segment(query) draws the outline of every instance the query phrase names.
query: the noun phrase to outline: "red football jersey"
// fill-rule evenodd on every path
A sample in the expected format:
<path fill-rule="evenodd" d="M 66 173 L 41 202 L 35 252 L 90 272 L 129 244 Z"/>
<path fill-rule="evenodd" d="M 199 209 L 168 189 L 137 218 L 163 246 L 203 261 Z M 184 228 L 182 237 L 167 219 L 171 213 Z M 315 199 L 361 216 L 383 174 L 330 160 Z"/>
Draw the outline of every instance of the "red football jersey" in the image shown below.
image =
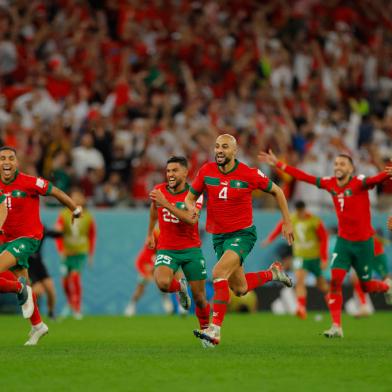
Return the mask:
<path fill-rule="evenodd" d="M 40 220 L 39 207 L 39 196 L 49 194 L 52 186 L 51 183 L 44 179 L 39 177 L 30 176 L 16 171 L 15 179 L 9 183 L 3 183 L 0 179 L 0 199 L 5 199 L 8 210 L 8 215 L 3 227 L 4 237 L 7 242 L 23 237 L 33 238 L 39 240 L 43 238 L 43 226 Z"/>
<path fill-rule="evenodd" d="M 158 219 L 160 232 L 158 240 L 157 249 L 174 250 L 179 250 L 201 246 L 201 241 L 199 235 L 198 224 L 191 225 L 181 221 L 166 209 L 158 205 L 157 207 L 158 215 Z M 181 209 L 185 209 L 184 201 L 189 189 L 188 185 L 183 191 L 176 193 L 172 193 L 165 182 L 156 186 L 155 189 L 159 189 L 170 203 Z M 202 209 L 203 199 L 201 196 L 197 202 L 197 208 Z"/>
<path fill-rule="evenodd" d="M 344 187 L 338 187 L 336 177 L 318 178 L 316 184 L 320 188 L 327 190 L 331 194 L 338 220 L 338 236 L 350 241 L 364 241 L 373 236 L 375 232 L 371 224 L 370 202 L 369 199 L 368 188 L 364 186 L 364 176 L 352 177 Z"/>
<path fill-rule="evenodd" d="M 204 164 L 199 171 L 192 185 L 190 190 L 193 194 L 199 195 L 206 191 L 207 205 L 207 219 L 206 230 L 211 233 L 216 234 L 227 233 L 237 231 L 249 227 L 253 224 L 252 191 L 258 189 L 268 192 L 272 187 L 272 181 L 259 170 L 256 168 L 252 168 L 240 162 L 236 161 L 234 168 L 230 172 L 226 173 L 221 172 L 218 165 L 213 162 Z"/>

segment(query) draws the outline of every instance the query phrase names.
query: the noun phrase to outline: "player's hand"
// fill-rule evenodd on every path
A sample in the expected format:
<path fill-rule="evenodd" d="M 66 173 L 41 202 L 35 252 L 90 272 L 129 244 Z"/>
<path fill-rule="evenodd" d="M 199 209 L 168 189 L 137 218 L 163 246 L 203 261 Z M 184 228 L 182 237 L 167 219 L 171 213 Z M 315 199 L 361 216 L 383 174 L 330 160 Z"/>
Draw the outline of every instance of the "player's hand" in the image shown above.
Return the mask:
<path fill-rule="evenodd" d="M 155 202 L 158 205 L 160 205 L 164 207 L 166 206 L 168 202 L 164 195 L 163 194 L 159 189 L 153 189 L 155 190 L 151 191 L 149 195 L 151 200 Z"/>
<path fill-rule="evenodd" d="M 287 241 L 289 245 L 292 245 L 294 241 L 294 235 L 293 228 L 291 222 L 284 222 L 282 226 L 282 234 L 283 236 Z"/>
<path fill-rule="evenodd" d="M 146 243 L 148 247 L 148 248 L 153 249 L 155 248 L 155 239 L 154 234 L 150 234 L 147 236 Z"/>
<path fill-rule="evenodd" d="M 72 217 L 71 222 L 74 223 L 74 220 L 79 218 L 81 217 L 83 212 L 83 208 L 81 206 L 77 206 L 75 210 L 72 213 Z"/>
<path fill-rule="evenodd" d="M 275 167 L 279 161 L 275 154 L 273 153 L 271 149 L 269 149 L 268 153 L 263 151 L 260 151 L 258 154 L 258 160 L 262 163 L 266 163 L 271 166 Z"/>

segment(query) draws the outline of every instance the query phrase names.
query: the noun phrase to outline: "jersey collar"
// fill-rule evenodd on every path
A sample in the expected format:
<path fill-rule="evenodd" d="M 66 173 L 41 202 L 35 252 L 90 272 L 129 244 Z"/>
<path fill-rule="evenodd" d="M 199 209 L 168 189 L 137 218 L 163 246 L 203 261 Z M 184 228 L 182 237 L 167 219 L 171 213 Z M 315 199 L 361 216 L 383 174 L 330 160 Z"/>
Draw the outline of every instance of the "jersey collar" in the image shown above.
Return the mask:
<path fill-rule="evenodd" d="M 223 172 L 220 167 L 221 166 L 217 165 L 218 167 L 218 169 L 221 173 L 222 174 L 226 175 L 230 173 L 231 173 L 236 170 L 239 164 L 239 162 L 236 158 L 235 161 L 235 163 L 232 169 L 227 172 Z"/>
<path fill-rule="evenodd" d="M 4 182 L 1 178 L 0 180 L 3 184 L 8 185 L 15 181 L 19 173 L 18 169 L 17 171 L 16 169 L 14 177 L 9 181 L 8 182 Z"/>
<path fill-rule="evenodd" d="M 189 186 L 186 182 L 185 187 L 182 191 L 177 192 L 173 192 L 169 187 L 170 186 L 166 185 L 166 189 L 170 194 L 175 195 L 181 194 L 188 191 L 189 190 Z"/>

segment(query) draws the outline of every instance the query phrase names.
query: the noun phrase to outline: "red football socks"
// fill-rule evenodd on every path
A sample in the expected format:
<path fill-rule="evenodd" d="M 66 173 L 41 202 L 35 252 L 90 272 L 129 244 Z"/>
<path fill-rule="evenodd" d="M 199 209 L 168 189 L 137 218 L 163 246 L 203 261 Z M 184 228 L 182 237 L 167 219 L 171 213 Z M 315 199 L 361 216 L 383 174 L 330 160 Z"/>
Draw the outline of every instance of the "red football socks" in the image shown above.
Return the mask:
<path fill-rule="evenodd" d="M 297 299 L 297 305 L 298 307 L 302 307 L 306 309 L 307 299 L 307 297 L 305 296 L 298 296 Z"/>
<path fill-rule="evenodd" d="M 342 286 L 345 276 L 347 272 L 342 269 L 332 269 L 331 273 L 330 292 L 328 296 L 328 305 L 333 323 L 341 327 L 341 315 L 343 299 L 342 294 Z"/>
<path fill-rule="evenodd" d="M 214 280 L 213 285 L 214 289 L 213 306 L 213 313 L 212 324 L 217 326 L 221 326 L 223 322 L 225 314 L 227 310 L 227 307 L 230 297 L 228 281 L 225 279 L 220 279 L 218 280 Z"/>
<path fill-rule="evenodd" d="M 195 312 L 197 317 L 199 321 L 200 329 L 205 329 L 209 326 L 210 314 L 210 304 L 207 304 L 207 306 L 203 308 L 197 307 L 196 305 L 196 309 Z"/>
<path fill-rule="evenodd" d="M 362 305 L 366 305 L 366 295 L 362 289 L 361 284 L 359 280 L 356 280 L 354 283 L 353 287 L 356 294 L 357 294 L 359 301 Z"/>
<path fill-rule="evenodd" d="M 74 311 L 79 313 L 81 310 L 81 293 L 82 295 L 81 281 L 80 274 L 76 272 L 72 272 L 69 277 L 71 281 L 71 299 L 72 307 Z"/>
<path fill-rule="evenodd" d="M 248 291 L 250 291 L 256 288 L 257 287 L 261 286 L 270 281 L 273 279 L 272 271 L 268 270 L 264 271 L 262 271 L 251 273 L 244 274 L 247 281 L 248 287 Z"/>
<path fill-rule="evenodd" d="M 5 293 L 13 292 L 14 293 L 19 293 L 22 288 L 22 285 L 12 273 L 9 273 L 15 278 L 13 279 L 8 279 L 12 276 L 7 276 L 7 278 L 3 277 L 3 273 L 0 278 L 0 292 Z"/>
<path fill-rule="evenodd" d="M 382 281 L 376 280 L 370 280 L 372 281 L 361 282 L 361 286 L 364 291 L 367 292 L 371 293 L 374 292 L 384 292 L 388 291 L 389 287 L 390 286 L 386 283 Z"/>
<path fill-rule="evenodd" d="M 176 292 L 180 291 L 181 287 L 180 282 L 177 280 L 173 278 L 173 279 L 167 291 L 168 292 Z"/>
<path fill-rule="evenodd" d="M 33 293 L 34 310 L 32 315 L 30 318 L 31 325 L 33 326 L 37 325 L 42 322 L 37 302 L 37 298 L 35 294 Z"/>

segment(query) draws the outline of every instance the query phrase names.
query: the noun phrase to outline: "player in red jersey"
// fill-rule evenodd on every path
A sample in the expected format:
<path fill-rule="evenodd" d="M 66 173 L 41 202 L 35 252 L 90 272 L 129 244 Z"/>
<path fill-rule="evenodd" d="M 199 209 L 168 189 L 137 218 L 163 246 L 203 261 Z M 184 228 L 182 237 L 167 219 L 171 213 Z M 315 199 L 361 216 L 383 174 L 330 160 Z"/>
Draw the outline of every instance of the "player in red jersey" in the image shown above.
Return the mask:
<path fill-rule="evenodd" d="M 195 179 L 185 200 L 188 210 L 192 211 L 195 207 L 195 203 L 198 197 L 205 192 L 207 196 L 207 219 L 206 230 L 213 234 L 213 243 L 218 261 L 213 270 L 213 283 L 214 289 L 212 322 L 206 331 L 198 330 L 194 331 L 195 336 L 216 345 L 220 342 L 220 332 L 230 295 L 229 286 L 237 296 L 245 295 L 249 291 L 272 280 L 282 281 L 286 286 L 292 286 L 291 280 L 284 272 L 280 263 L 274 262 L 268 270 L 245 274 L 242 264 L 252 249 L 257 239 L 256 229 L 253 224 L 252 191 L 258 189 L 270 193 L 276 198 L 283 217 L 282 233 L 291 246 L 293 239 L 293 230 L 286 200 L 282 190 L 259 170 L 255 168 L 251 168 L 235 159 L 237 151 L 237 146 L 235 138 L 227 133 L 216 138 L 215 151 L 215 162 L 208 163 L 202 166 Z"/>
<path fill-rule="evenodd" d="M 72 210 L 74 218 L 80 217 L 82 209 L 74 203 L 72 199 L 45 179 L 31 176 L 21 173 L 17 170 L 18 162 L 15 149 L 8 147 L 0 147 L 0 226 L 2 230 L 5 242 L 0 247 L 0 273 L 10 270 L 19 278 L 17 282 L 4 278 L 0 279 L 0 292 L 13 292 L 17 293 L 19 301 L 22 305 L 23 314 L 25 318 L 34 317 L 35 322 L 25 345 L 35 345 L 41 337 L 48 332 L 48 327 L 41 320 L 35 297 L 27 283 L 29 279 L 28 274 L 28 258 L 38 250 L 43 234 L 43 226 L 40 220 L 39 211 L 39 196 L 51 195 Z"/>
<path fill-rule="evenodd" d="M 156 186 L 150 194 L 152 200 L 147 240 L 147 244 L 152 248 L 156 245 L 153 230 L 158 220 L 160 232 L 157 247 L 157 254 L 155 263 L 154 276 L 158 288 L 164 292 L 178 292 L 181 306 L 188 310 L 191 304 L 187 289 L 186 280 L 189 283 L 196 307 L 196 313 L 201 329 L 207 328 L 209 323 L 210 307 L 206 299 L 205 282 L 207 275 L 204 258 L 201 249 L 201 242 L 198 229 L 198 221 L 199 211 L 202 206 L 202 197 L 196 204 L 196 209 L 191 212 L 186 210 L 184 202 L 189 186 L 186 182 L 188 171 L 187 159 L 180 157 L 172 157 L 167 161 L 166 174 L 167 182 Z M 177 280 L 174 275 L 180 266 L 186 278 Z"/>
<path fill-rule="evenodd" d="M 392 176 L 392 168 L 386 168 L 384 172 L 372 177 L 358 176 L 353 177 L 354 167 L 351 156 L 343 154 L 336 156 L 334 164 L 334 177 L 317 178 L 278 160 L 270 149 L 269 153 L 261 152 L 259 156 L 260 160 L 278 168 L 291 175 L 298 180 L 309 183 L 329 192 L 332 196 L 338 220 L 338 236 L 331 262 L 331 278 L 328 304 L 333 322 L 332 327 L 324 332 L 325 337 L 343 337 L 343 331 L 341 325 L 342 291 L 342 283 L 351 265 L 356 271 L 362 287 L 365 292 L 385 292 L 387 303 L 392 304 L 392 282 L 389 278 L 385 281 L 372 280 L 372 261 L 374 257 L 374 242 L 373 237 L 375 232 L 371 225 L 370 205 L 368 191 L 371 188 Z"/>

